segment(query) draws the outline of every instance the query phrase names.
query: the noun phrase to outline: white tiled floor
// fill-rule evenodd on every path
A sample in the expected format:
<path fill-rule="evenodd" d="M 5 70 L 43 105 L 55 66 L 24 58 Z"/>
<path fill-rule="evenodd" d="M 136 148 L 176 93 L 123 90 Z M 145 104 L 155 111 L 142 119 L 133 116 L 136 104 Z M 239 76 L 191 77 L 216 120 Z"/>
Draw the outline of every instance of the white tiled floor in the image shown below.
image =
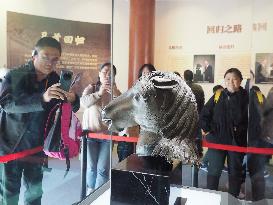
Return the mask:
<path fill-rule="evenodd" d="M 80 186 L 81 188 L 80 181 L 80 162 L 77 157 L 71 160 L 71 169 L 65 178 L 64 177 L 66 166 L 65 161 L 61 161 L 56 159 L 49 159 L 49 166 L 53 170 L 50 172 L 44 172 L 43 184 L 43 188 L 42 205 L 70 205 L 80 200 Z M 19 205 L 23 205 L 23 198 L 25 187 L 22 182 L 20 194 Z"/>
<path fill-rule="evenodd" d="M 196 205 L 200 204 L 209 205 L 220 205 L 221 203 L 221 194 L 219 193 L 212 193 L 200 190 L 193 190 L 185 188 L 186 189 L 182 188 L 171 187 L 169 204 L 171 205 L 175 203 L 176 198 L 179 197 L 187 198 L 187 200 L 186 205 Z M 110 205 L 110 189 L 109 189 L 101 195 L 98 199 L 94 201 L 91 205 Z"/>

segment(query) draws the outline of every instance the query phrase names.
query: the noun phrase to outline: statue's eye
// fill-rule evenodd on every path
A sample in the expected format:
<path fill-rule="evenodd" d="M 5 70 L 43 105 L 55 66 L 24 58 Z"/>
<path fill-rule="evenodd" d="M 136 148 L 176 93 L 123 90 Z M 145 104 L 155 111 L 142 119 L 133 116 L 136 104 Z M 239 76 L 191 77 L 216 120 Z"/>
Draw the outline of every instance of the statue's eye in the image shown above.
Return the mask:
<path fill-rule="evenodd" d="M 139 93 L 138 95 L 137 93 L 134 97 L 135 100 L 138 101 L 139 101 L 140 97 Z"/>

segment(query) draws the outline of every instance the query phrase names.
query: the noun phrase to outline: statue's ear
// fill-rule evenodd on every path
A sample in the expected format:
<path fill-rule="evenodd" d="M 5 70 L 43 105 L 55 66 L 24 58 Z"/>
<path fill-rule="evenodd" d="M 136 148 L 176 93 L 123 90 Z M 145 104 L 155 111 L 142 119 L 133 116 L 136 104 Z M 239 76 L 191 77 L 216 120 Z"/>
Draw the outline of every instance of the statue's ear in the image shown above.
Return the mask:
<path fill-rule="evenodd" d="M 162 78 L 162 77 L 157 76 L 152 79 L 151 80 L 155 88 L 164 89 L 173 89 L 178 83 L 177 81 L 169 79 Z"/>
<path fill-rule="evenodd" d="M 156 102 L 158 109 L 162 109 L 167 110 L 172 106 L 175 100 L 175 96 L 172 91 L 174 87 L 178 86 L 178 82 L 174 80 L 164 78 L 160 77 L 156 77 L 152 79 L 151 79 L 153 84 L 155 88 L 156 94 Z"/>

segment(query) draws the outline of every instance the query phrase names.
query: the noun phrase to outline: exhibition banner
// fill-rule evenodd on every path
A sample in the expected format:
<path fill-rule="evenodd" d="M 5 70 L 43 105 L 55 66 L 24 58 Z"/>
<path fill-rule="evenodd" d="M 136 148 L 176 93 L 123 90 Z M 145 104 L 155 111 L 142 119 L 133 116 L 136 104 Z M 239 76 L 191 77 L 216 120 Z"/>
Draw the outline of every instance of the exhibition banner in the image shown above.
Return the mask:
<path fill-rule="evenodd" d="M 74 73 L 74 75 L 79 74 L 81 78 L 74 88 L 77 93 L 81 94 L 82 90 L 90 83 L 96 83 L 97 79 L 99 66 L 105 62 L 109 62 L 111 58 L 111 24 L 106 24 L 92 23 L 67 20 L 45 17 L 7 11 L 7 64 L 8 68 L 16 67 L 31 59 L 31 55 L 35 44 L 41 37 L 50 36 L 54 38 L 60 42 L 62 46 L 62 54 L 61 59 L 57 66 L 57 72 L 59 73 L 62 68 L 71 69 Z"/>

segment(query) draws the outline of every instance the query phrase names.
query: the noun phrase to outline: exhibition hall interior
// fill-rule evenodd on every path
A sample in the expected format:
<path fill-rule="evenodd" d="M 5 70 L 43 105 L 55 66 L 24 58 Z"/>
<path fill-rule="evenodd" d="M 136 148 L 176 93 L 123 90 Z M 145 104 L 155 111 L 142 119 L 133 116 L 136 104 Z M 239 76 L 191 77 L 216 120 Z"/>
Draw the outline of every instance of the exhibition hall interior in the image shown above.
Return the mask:
<path fill-rule="evenodd" d="M 273 205 L 273 4 L 272 0 L 72 0 L 1 0 L 0 5 L 0 125 L 0 205 L 197 205 L 201 204 L 218 205 Z"/>

